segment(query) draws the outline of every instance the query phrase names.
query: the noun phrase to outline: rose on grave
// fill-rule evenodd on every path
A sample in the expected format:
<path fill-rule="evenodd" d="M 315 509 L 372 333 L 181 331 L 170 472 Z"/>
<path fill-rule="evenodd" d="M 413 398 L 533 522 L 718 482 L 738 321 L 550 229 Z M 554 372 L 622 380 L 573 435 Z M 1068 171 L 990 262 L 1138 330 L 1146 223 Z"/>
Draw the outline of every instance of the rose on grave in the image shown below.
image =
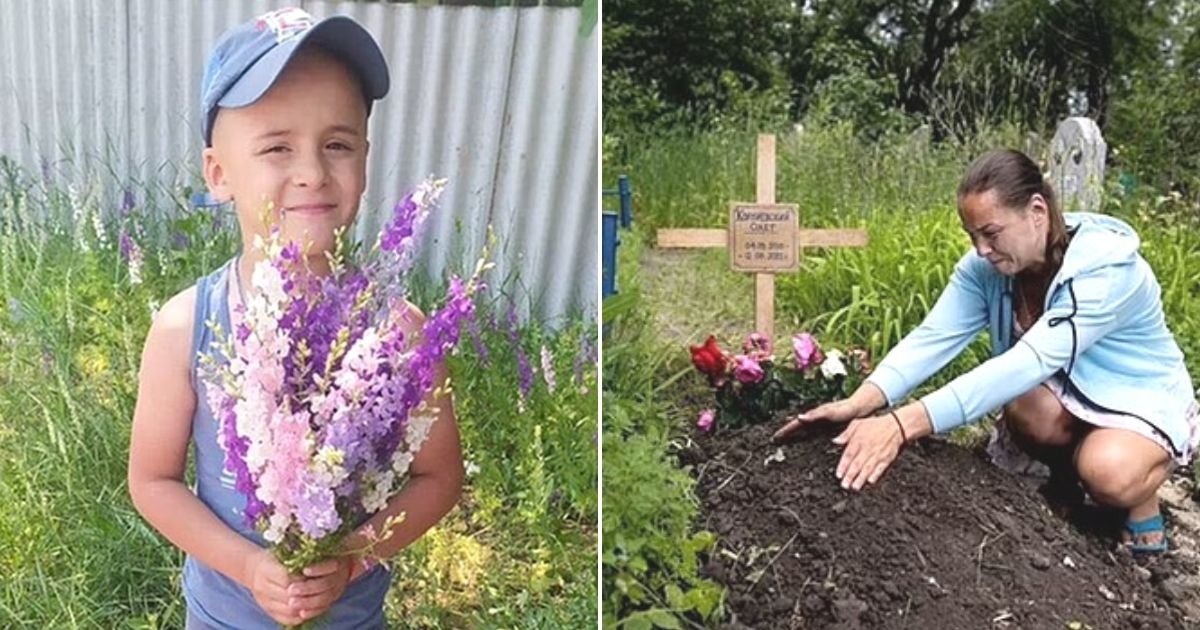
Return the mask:
<path fill-rule="evenodd" d="M 764 371 L 759 362 L 748 356 L 744 355 L 738 355 L 734 357 L 734 376 L 740 383 L 747 384 L 753 384 L 761 382 L 764 377 Z"/>
<path fill-rule="evenodd" d="M 743 342 L 743 353 L 754 360 L 760 362 L 765 361 L 769 361 L 773 359 L 773 345 L 770 339 L 766 336 L 758 332 L 752 332 Z"/>
<path fill-rule="evenodd" d="M 718 387 L 728 374 L 730 360 L 726 354 L 720 349 L 714 336 L 710 335 L 702 346 L 690 346 L 693 365 L 702 373 L 709 377 L 711 383 Z"/>
<path fill-rule="evenodd" d="M 795 360 L 796 369 L 800 371 L 805 371 L 814 366 L 822 364 L 825 359 L 819 345 L 814 336 L 807 332 L 804 332 L 793 336 L 792 341 L 793 352 Z"/>
<path fill-rule="evenodd" d="M 823 377 L 827 379 L 832 379 L 839 376 L 843 377 L 847 376 L 847 371 L 843 361 L 843 355 L 841 351 L 834 349 L 828 352 L 826 358 L 820 363 L 820 369 Z"/>

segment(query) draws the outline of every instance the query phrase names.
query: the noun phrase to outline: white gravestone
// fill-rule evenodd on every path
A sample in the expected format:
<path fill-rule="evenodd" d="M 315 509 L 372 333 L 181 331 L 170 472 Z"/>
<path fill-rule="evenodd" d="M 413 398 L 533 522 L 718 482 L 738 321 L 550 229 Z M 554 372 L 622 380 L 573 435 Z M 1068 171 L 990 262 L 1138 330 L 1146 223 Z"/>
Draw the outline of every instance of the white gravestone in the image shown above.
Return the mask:
<path fill-rule="evenodd" d="M 1107 146 L 1097 125 L 1092 119 L 1084 117 L 1072 117 L 1061 122 L 1051 143 L 1050 156 L 1050 182 L 1058 196 L 1062 208 L 1066 211 L 1099 211 L 1103 189 Z"/>

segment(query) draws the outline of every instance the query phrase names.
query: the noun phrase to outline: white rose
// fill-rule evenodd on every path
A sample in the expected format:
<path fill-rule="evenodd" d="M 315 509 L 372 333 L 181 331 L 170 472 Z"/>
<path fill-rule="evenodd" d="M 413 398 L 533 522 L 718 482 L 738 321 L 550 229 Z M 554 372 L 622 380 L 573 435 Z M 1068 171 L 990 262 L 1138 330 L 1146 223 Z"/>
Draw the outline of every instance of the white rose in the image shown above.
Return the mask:
<path fill-rule="evenodd" d="M 837 350 L 831 350 L 827 352 L 825 360 L 820 367 L 823 377 L 830 380 L 836 376 L 847 376 L 847 371 L 842 360 L 843 356 L 841 352 Z"/>

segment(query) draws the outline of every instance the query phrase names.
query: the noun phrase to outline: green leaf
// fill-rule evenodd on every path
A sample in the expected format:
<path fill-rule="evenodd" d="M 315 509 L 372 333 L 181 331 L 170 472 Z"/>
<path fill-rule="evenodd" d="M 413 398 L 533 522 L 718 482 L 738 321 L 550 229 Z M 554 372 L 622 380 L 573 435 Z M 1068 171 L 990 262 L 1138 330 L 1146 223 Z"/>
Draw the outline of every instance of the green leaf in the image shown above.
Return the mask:
<path fill-rule="evenodd" d="M 668 611 L 659 609 L 647 611 L 655 627 L 662 628 L 669 630 L 681 630 L 682 626 L 680 625 L 679 621 L 675 615 Z"/>
<path fill-rule="evenodd" d="M 673 609 L 686 609 L 687 607 L 683 592 L 676 584 L 668 584 L 665 589 L 667 601 Z"/>
<path fill-rule="evenodd" d="M 646 611 L 641 611 L 632 615 L 622 621 L 620 625 L 627 630 L 652 630 L 653 625 Z"/>
<path fill-rule="evenodd" d="M 712 583 L 703 583 L 689 590 L 686 595 L 686 599 L 688 604 L 687 609 L 693 609 L 706 619 L 710 617 L 716 609 L 720 601 L 722 592 L 721 588 Z"/>

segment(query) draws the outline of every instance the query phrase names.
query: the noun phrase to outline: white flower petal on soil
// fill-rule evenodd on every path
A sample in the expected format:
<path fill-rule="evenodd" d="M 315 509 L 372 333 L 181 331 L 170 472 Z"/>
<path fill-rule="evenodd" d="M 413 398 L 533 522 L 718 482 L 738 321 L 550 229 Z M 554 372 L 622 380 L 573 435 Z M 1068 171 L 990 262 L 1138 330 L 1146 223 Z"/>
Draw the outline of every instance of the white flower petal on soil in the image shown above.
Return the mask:
<path fill-rule="evenodd" d="M 775 452 L 769 456 L 764 460 L 764 467 L 769 466 L 770 463 L 775 462 L 784 462 L 786 458 L 783 452 L 782 448 L 777 448 Z"/>

